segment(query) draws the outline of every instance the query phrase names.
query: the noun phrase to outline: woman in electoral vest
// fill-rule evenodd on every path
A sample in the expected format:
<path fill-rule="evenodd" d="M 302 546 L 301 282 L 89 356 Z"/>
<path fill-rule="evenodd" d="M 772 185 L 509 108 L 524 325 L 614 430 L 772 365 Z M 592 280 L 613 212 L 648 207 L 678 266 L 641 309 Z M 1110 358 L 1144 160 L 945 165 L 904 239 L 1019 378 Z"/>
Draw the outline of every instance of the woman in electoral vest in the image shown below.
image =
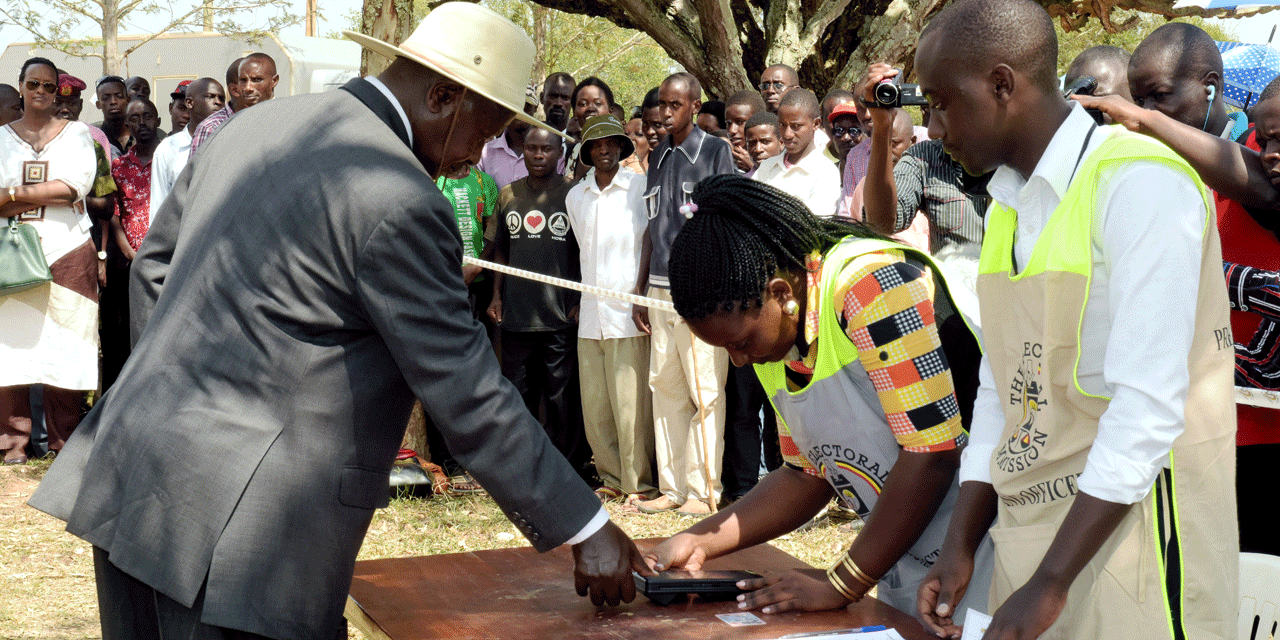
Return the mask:
<path fill-rule="evenodd" d="M 859 600 L 875 585 L 879 600 L 914 613 L 916 590 L 939 552 L 958 490 L 955 480 L 977 383 L 978 346 L 927 255 L 882 238 L 857 221 L 815 218 L 800 200 L 762 183 L 732 175 L 719 175 L 699 183 L 685 212 L 690 217 L 673 244 L 670 266 L 672 298 L 677 312 L 701 340 L 727 349 L 735 365 L 752 363 L 777 412 L 784 463 L 735 504 L 668 539 L 648 555 L 658 567 L 697 570 L 704 560 L 784 535 L 808 521 L 835 497 L 867 521 L 846 554 L 829 570 L 798 571 L 747 582 L 753 592 L 739 597 L 743 607 L 773 612 L 834 609 Z M 982 541 L 974 582 L 957 611 L 984 610 L 990 571 L 990 541 Z"/>

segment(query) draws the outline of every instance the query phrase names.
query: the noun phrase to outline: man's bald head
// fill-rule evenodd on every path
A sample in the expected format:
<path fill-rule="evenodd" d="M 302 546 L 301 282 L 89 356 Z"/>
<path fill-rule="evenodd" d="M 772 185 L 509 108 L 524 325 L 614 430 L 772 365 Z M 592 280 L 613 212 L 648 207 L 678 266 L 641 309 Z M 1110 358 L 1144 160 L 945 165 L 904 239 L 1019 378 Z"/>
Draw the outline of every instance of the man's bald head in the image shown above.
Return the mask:
<path fill-rule="evenodd" d="M 1128 66 L 1130 92 L 1135 103 L 1146 108 L 1157 110 L 1182 123 L 1217 134 L 1225 128 L 1227 120 L 1222 88 L 1223 63 L 1213 39 L 1202 29 L 1194 25 L 1182 23 L 1168 23 L 1155 30 L 1135 49 Z"/>
<path fill-rule="evenodd" d="M 1052 20 L 1044 8 L 1031 0 L 959 0 L 943 9 L 922 31 L 920 41 L 922 45 L 930 38 L 940 38 L 945 47 L 942 57 L 954 64 L 954 68 L 982 74 L 996 65 L 1004 64 L 1031 79 L 1034 86 L 1045 92 L 1056 92 L 1058 87 L 1056 63 L 1058 45 Z"/>
<path fill-rule="evenodd" d="M 903 155 L 912 145 L 916 143 L 914 127 L 914 123 L 909 113 L 905 109 L 895 108 L 894 119 L 890 134 L 890 151 L 892 164 L 896 165 Z"/>
<path fill-rule="evenodd" d="M 204 77 L 191 82 L 186 89 L 184 98 L 190 117 L 188 124 L 188 131 L 193 132 L 203 120 L 213 113 L 223 108 L 226 101 L 226 97 L 223 86 L 214 78 Z"/>
<path fill-rule="evenodd" d="M 758 91 L 748 90 L 743 90 L 733 94 L 725 101 L 726 109 L 737 106 L 745 106 L 749 107 L 752 114 L 758 113 L 765 110 L 765 104 Z"/>
<path fill-rule="evenodd" d="M 257 52 L 246 56 L 240 64 L 238 74 L 238 84 L 241 104 L 236 105 L 241 108 L 246 108 L 274 98 L 274 89 L 279 79 L 274 59 L 266 53 Z"/>
<path fill-rule="evenodd" d="M 692 74 L 687 72 L 678 72 L 670 75 L 662 82 L 662 86 L 669 86 L 673 88 L 679 87 L 683 87 L 690 102 L 696 101 L 700 101 L 702 91 L 699 80 Z"/>
<path fill-rule="evenodd" d="M 1130 59 L 1129 64 L 1131 68 L 1154 62 L 1173 71 L 1177 78 L 1198 80 L 1211 71 L 1221 77 L 1223 73 L 1223 65 L 1221 55 L 1211 36 L 1201 28 L 1191 24 L 1174 22 L 1163 25 L 1154 31 L 1138 45 Z"/>
<path fill-rule="evenodd" d="M 1092 94 L 1096 96 L 1118 95 L 1128 100 L 1133 101 L 1129 90 L 1128 69 L 1130 54 L 1122 48 L 1106 45 L 1099 45 L 1084 50 L 1070 63 L 1064 78 L 1064 86 L 1069 86 L 1081 77 L 1092 76 L 1097 80 L 1097 87 Z"/>
<path fill-rule="evenodd" d="M 893 133 L 896 138 L 900 133 L 909 139 L 914 135 L 914 123 L 909 112 L 901 108 L 896 108 L 894 111 Z"/>
<path fill-rule="evenodd" d="M 784 76 L 789 85 L 793 86 L 797 86 L 799 82 L 798 74 L 794 68 L 785 64 L 775 64 L 766 68 L 764 75 L 770 75 L 776 71 L 780 71 Z"/>
<path fill-rule="evenodd" d="M 815 94 L 811 91 L 797 88 L 784 95 L 780 101 L 779 106 L 780 111 L 783 107 L 795 107 L 800 114 L 813 119 L 821 118 L 821 106 Z"/>
<path fill-rule="evenodd" d="M 1052 20 L 1044 8 L 1031 0 L 959 0 L 943 9 L 922 32 L 914 62 L 920 89 L 933 107 L 929 126 L 931 138 L 941 139 L 949 155 L 961 164 L 969 175 L 982 175 L 1009 164 L 1024 175 L 1030 175 L 1042 149 L 1035 146 L 1051 137 L 1071 109 L 1060 92 L 1056 71 L 1057 42 Z"/>
<path fill-rule="evenodd" d="M 775 64 L 766 68 L 761 75 L 759 87 L 761 97 L 770 112 L 776 112 L 780 105 L 780 99 L 799 84 L 798 75 L 793 67 L 783 64 Z"/>

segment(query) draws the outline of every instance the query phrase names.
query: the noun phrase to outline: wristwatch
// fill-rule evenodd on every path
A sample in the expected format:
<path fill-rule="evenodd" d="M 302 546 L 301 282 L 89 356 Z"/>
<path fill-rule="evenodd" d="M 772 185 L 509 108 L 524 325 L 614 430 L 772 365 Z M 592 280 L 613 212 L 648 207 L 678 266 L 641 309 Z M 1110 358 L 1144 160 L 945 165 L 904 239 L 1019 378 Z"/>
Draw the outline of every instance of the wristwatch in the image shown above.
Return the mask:
<path fill-rule="evenodd" d="M 104 261 L 108 258 L 108 254 L 105 250 L 101 250 L 97 252 L 97 257 L 99 261 Z"/>
<path fill-rule="evenodd" d="M 8 188 L 8 193 L 10 198 L 9 202 L 16 202 L 16 187 L 12 186 Z"/>

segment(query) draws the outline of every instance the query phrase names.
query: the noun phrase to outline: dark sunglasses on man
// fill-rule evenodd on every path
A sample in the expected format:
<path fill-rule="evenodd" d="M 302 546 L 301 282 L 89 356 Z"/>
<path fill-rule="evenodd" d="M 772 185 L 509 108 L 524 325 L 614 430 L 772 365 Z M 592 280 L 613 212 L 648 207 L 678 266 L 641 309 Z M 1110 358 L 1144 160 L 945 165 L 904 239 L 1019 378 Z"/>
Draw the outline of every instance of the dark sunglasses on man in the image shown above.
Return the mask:
<path fill-rule="evenodd" d="M 779 81 L 774 81 L 770 82 L 766 81 L 759 84 L 759 90 L 764 91 L 772 88 L 775 92 L 779 92 L 790 87 L 785 82 Z"/>
<path fill-rule="evenodd" d="M 57 88 L 57 84 L 52 82 L 43 82 L 33 79 L 29 79 L 25 81 L 26 90 L 33 92 L 40 88 L 44 89 L 45 93 L 52 94 L 56 93 Z"/>
<path fill-rule="evenodd" d="M 832 126 L 832 136 L 835 138 L 839 138 L 847 135 L 851 137 L 858 137 L 862 132 L 860 128 L 856 126 L 848 127 Z"/>

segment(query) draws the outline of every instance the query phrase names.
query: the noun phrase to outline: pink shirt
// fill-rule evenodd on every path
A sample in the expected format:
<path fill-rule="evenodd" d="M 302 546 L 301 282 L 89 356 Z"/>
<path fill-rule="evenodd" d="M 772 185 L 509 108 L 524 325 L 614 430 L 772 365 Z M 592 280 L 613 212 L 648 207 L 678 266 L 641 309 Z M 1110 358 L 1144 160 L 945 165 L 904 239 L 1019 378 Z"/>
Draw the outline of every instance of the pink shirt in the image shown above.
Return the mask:
<path fill-rule="evenodd" d="M 484 146 L 478 168 L 491 176 L 500 190 L 509 184 L 527 176 L 528 171 L 523 159 L 522 153 L 517 153 L 508 146 L 505 135 L 500 135 Z"/>
<path fill-rule="evenodd" d="M 856 187 L 866 175 L 871 149 L 871 139 L 868 137 L 850 150 L 846 158 L 842 182 L 842 196 L 837 207 L 837 214 L 841 216 L 852 217 L 852 201 L 853 193 Z"/>

